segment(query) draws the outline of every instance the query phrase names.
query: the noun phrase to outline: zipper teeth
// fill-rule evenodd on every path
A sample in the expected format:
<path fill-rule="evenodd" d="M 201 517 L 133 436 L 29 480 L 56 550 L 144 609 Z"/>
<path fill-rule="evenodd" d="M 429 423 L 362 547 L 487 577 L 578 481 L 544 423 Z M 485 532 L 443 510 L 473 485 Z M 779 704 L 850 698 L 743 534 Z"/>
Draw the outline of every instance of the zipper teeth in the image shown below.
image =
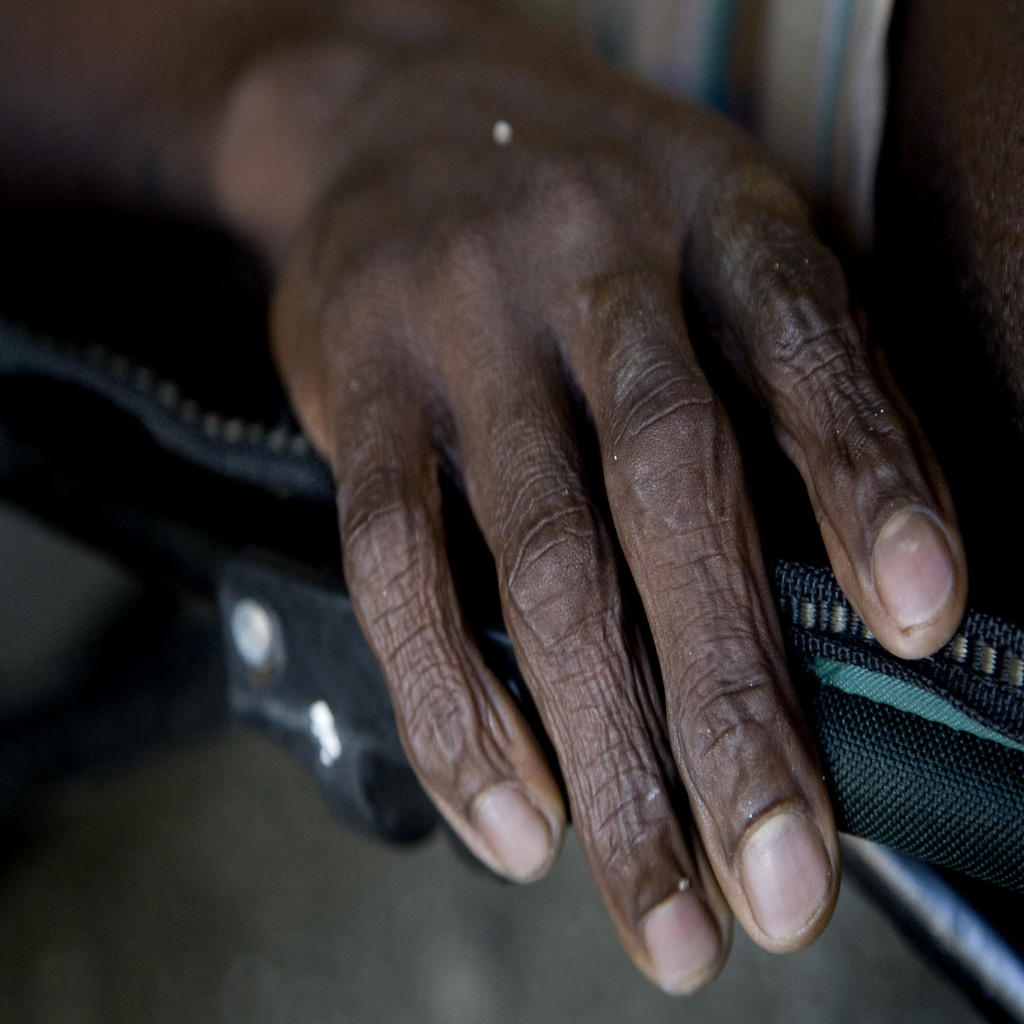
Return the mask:
<path fill-rule="evenodd" d="M 37 352 L 59 359 L 70 372 L 68 381 L 95 392 L 86 376 L 91 373 L 101 374 L 108 380 L 133 392 L 193 433 L 200 433 L 209 440 L 241 448 L 262 449 L 275 456 L 285 455 L 301 459 L 312 455 L 312 449 L 306 437 L 300 432 L 285 424 L 268 425 L 259 421 L 224 416 L 182 393 L 178 384 L 168 378 L 159 377 L 147 366 L 138 364 L 100 344 L 92 344 L 86 350 L 45 335 L 33 336 L 2 320 L 0 329 L 9 328 L 7 336 L 16 342 L 27 341 L 28 360 L 35 369 L 48 375 L 36 356 Z"/>
<path fill-rule="evenodd" d="M 72 346 L 56 344 L 66 358 L 87 363 L 142 396 L 152 396 L 163 409 L 187 428 L 199 431 L 210 440 L 237 446 L 262 447 L 274 454 L 286 453 L 299 458 L 309 453 L 309 443 L 302 434 L 282 424 L 271 427 L 262 422 L 235 417 L 226 417 L 213 409 L 205 408 L 195 399 L 184 396 L 176 383 L 169 379 L 157 377 L 148 367 L 131 362 L 128 358 L 97 344 L 90 346 L 83 360 Z"/>
<path fill-rule="evenodd" d="M 942 649 L 928 660 L 946 662 L 971 670 L 983 679 L 1019 690 L 1024 689 L 1024 638 L 1018 629 L 1009 630 L 1003 624 L 973 613 L 968 615 L 960 629 Z M 794 626 L 801 631 L 827 636 L 855 638 L 881 648 L 876 639 L 824 571 L 802 571 L 793 567 L 780 566 L 777 577 L 795 584 L 796 594 L 782 598 L 782 607 Z M 1004 642 L 993 638 L 993 633 L 1012 632 L 1012 638 Z"/>

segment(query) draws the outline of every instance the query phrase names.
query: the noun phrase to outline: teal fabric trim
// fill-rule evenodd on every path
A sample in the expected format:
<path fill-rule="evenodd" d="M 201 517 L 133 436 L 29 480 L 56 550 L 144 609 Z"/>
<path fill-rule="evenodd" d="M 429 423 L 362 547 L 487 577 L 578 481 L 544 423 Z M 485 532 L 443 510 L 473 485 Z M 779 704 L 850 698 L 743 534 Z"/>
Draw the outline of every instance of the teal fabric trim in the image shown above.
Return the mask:
<path fill-rule="evenodd" d="M 1013 750 L 1024 752 L 1024 745 L 978 723 L 936 695 L 924 691 L 907 682 L 859 667 L 820 657 L 814 660 L 813 672 L 822 684 L 855 696 L 859 696 L 961 732 L 969 733 L 981 739 L 994 742 Z"/>

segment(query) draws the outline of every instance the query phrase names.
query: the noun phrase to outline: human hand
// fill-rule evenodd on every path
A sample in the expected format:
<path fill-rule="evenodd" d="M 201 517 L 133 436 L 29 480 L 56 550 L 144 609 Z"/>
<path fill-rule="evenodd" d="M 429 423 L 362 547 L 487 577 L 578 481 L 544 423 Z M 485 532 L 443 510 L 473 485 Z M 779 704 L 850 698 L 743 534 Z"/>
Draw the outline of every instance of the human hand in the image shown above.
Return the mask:
<path fill-rule="evenodd" d="M 834 569 L 851 602 L 885 647 L 907 658 L 928 654 L 949 638 L 963 610 L 967 574 L 950 498 L 924 438 L 891 385 L 879 376 L 854 320 L 840 265 L 814 237 L 803 207 L 742 136 L 720 121 L 618 77 L 588 60 L 477 13 L 424 19 L 399 34 L 381 13 L 342 43 L 311 44 L 267 60 L 239 85 L 220 162 L 228 215 L 274 253 L 282 268 L 272 319 L 275 354 L 300 418 L 335 474 L 346 577 L 364 629 L 384 668 L 408 756 L 429 794 L 465 843 L 497 872 L 522 881 L 541 876 L 557 856 L 567 815 L 539 742 L 476 650 L 449 573 L 439 478 L 449 473 L 462 487 L 497 565 L 505 623 L 562 771 L 581 845 L 627 950 L 642 970 L 669 991 L 691 991 L 715 975 L 728 951 L 731 911 L 762 946 L 779 952 L 805 946 L 825 927 L 839 888 L 839 856 L 828 796 L 791 687 L 734 434 L 689 345 L 681 295 L 713 323 L 730 363 L 767 406 L 779 440 L 804 477 Z"/>

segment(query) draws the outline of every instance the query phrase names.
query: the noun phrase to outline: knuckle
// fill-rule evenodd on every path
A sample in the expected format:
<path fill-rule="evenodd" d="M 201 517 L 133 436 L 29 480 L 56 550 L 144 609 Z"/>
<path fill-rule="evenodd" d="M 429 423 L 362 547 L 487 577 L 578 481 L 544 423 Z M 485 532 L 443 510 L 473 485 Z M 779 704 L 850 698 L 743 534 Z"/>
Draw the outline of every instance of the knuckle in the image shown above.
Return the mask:
<path fill-rule="evenodd" d="M 759 327 L 773 328 L 786 339 L 813 338 L 824 334 L 834 327 L 839 314 L 849 313 L 849 301 L 845 278 L 837 258 L 821 243 L 802 230 L 787 228 L 771 238 L 755 261 L 751 277 L 751 304 Z"/>
<path fill-rule="evenodd" d="M 868 468 L 872 478 L 890 475 L 902 477 L 902 471 L 896 465 L 903 462 L 901 456 L 911 453 L 908 439 L 891 412 L 887 413 L 884 405 L 865 406 L 864 402 L 853 400 L 835 411 L 836 430 L 829 436 L 823 467 L 841 479 L 843 475 L 857 476 L 860 468 Z"/>
<path fill-rule="evenodd" d="M 706 203 L 697 218 L 697 244 L 688 250 L 687 270 L 698 295 L 730 319 L 737 318 L 736 325 L 747 338 L 754 339 L 757 326 L 777 329 L 808 325 L 812 335 L 820 325 L 823 309 L 848 309 L 846 282 L 838 258 L 815 237 L 807 209 L 790 188 L 759 159 L 739 163 L 706 193 Z"/>
<path fill-rule="evenodd" d="M 393 463 L 375 463 L 369 466 L 353 464 L 338 488 L 338 510 L 341 541 L 347 557 L 361 563 L 374 563 L 380 558 L 387 558 L 388 563 L 417 551 L 431 540 L 432 533 L 426 512 L 418 502 L 410 500 L 408 482 L 400 467 Z"/>
<path fill-rule="evenodd" d="M 509 249 L 517 258 L 542 259 L 545 266 L 555 266 L 555 257 L 578 261 L 589 258 L 602 241 L 610 245 L 616 233 L 616 220 L 608 196 L 614 194 L 604 186 L 596 167 L 606 161 L 594 154 L 586 163 L 567 155 L 533 153 L 529 167 L 514 162 L 485 181 L 477 173 L 477 165 L 466 165 L 453 183 L 450 147 L 424 149 L 412 170 L 404 164 L 397 170 L 402 178 L 401 191 L 409 195 L 430 195 L 433 202 L 409 211 L 413 220 L 425 220 L 442 254 L 466 267 L 466 258 L 489 254 L 499 264 L 507 265 L 508 259 L 500 254 Z"/>
<path fill-rule="evenodd" d="M 609 412 L 609 438 L 613 446 L 630 448 L 643 445 L 645 439 L 656 428 L 665 426 L 671 429 L 681 415 L 695 426 L 700 426 L 702 416 L 711 415 L 716 403 L 714 394 L 705 378 L 697 371 L 685 372 L 671 353 L 646 346 L 628 345 L 625 352 L 609 367 L 607 407 Z"/>
<path fill-rule="evenodd" d="M 609 439 L 612 453 L 624 455 L 631 465 L 639 457 L 646 459 L 661 454 L 674 457 L 681 453 L 702 453 L 721 443 L 723 435 L 728 433 L 728 418 L 707 382 L 698 374 L 682 374 L 668 362 L 650 361 L 620 390 L 621 400 L 610 423 Z"/>
<path fill-rule="evenodd" d="M 462 805 L 459 810 L 468 813 L 469 803 L 479 791 L 485 779 L 514 775 L 507 753 L 516 747 L 517 737 L 513 722 L 495 709 L 483 667 L 453 632 L 450 621 L 442 617 L 422 619 L 405 633 L 388 664 L 397 723 L 406 752 L 423 779 Z"/>
<path fill-rule="evenodd" d="M 685 730 L 688 740 L 685 745 L 685 761 L 696 779 L 721 779 L 723 770 L 727 768 L 734 778 L 743 776 L 746 768 L 756 773 L 758 757 L 763 756 L 764 740 L 777 729 L 778 715 L 776 691 L 771 680 L 764 676 L 726 682 L 709 664 L 703 672 L 695 672 L 684 710 Z"/>
<path fill-rule="evenodd" d="M 872 494 L 904 494 L 921 492 L 923 484 L 919 468 L 919 451 L 912 429 L 891 398 L 883 392 L 868 370 L 861 372 L 846 361 L 837 360 L 825 371 L 828 375 L 806 380 L 803 389 L 792 388 L 786 397 L 775 402 L 778 415 L 777 430 L 795 437 L 814 479 L 819 497 L 834 493 L 860 493 L 870 501 Z"/>
<path fill-rule="evenodd" d="M 541 498 L 525 526 L 515 529 L 504 545 L 499 570 L 508 600 L 515 614 L 518 630 L 525 629 L 544 652 L 549 652 L 589 631 L 587 623 L 600 618 L 608 603 L 607 570 L 612 561 L 598 511 L 583 497 L 559 493 Z"/>
<path fill-rule="evenodd" d="M 593 251 L 611 251 L 616 245 L 617 230 L 614 217 L 609 207 L 609 196 L 622 193 L 600 187 L 592 178 L 592 173 L 584 174 L 578 166 L 558 162 L 542 168 L 529 217 L 530 223 L 541 227 L 553 252 L 561 259 L 575 263 L 583 259 L 592 259 Z"/>
<path fill-rule="evenodd" d="M 914 457 L 912 431 L 893 400 L 880 383 L 863 340 L 850 314 L 842 272 L 829 252 L 824 251 L 823 266 L 792 267 L 803 259 L 784 259 L 762 274 L 751 358 L 755 374 L 774 413 L 781 438 L 792 437 L 810 460 L 818 476 L 851 481 L 879 474 L 900 476 Z"/>
<path fill-rule="evenodd" d="M 855 375 L 853 354 L 846 348 L 838 328 L 824 327 L 821 333 L 811 336 L 798 331 L 773 336 L 767 353 L 754 363 L 760 379 L 767 382 L 769 391 L 776 404 L 789 404 L 798 399 L 806 403 L 808 399 L 816 399 L 818 404 L 826 408 L 843 391 L 849 392 L 848 384 Z"/>
<path fill-rule="evenodd" d="M 671 536 L 682 536 L 710 523 L 733 518 L 745 492 L 738 445 L 727 413 L 702 377 L 687 377 L 665 371 L 653 379 L 648 375 L 648 388 L 629 400 L 614 421 L 604 455 L 609 496 L 614 507 L 621 504 L 629 509 L 636 523 L 652 530 L 659 521 Z"/>
<path fill-rule="evenodd" d="M 747 332 L 751 362 L 756 374 L 771 392 L 784 396 L 845 377 L 855 376 L 863 360 L 863 346 L 853 320 L 845 277 L 836 257 L 821 244 L 803 234 L 772 243 L 771 250 L 757 260 L 751 279 L 749 301 L 752 319 Z"/>
<path fill-rule="evenodd" d="M 436 533 L 427 511 L 420 505 L 405 498 L 393 468 L 379 467 L 361 477 L 357 486 L 339 490 L 339 519 L 345 575 L 362 617 L 382 657 L 392 659 L 414 632 L 414 625 L 421 622 L 437 621 L 442 611 L 440 604 L 443 584 Z"/>
<path fill-rule="evenodd" d="M 583 291 L 583 306 L 594 326 L 592 334 L 609 338 L 616 342 L 611 361 L 622 356 L 630 357 L 651 347 L 650 342 L 666 330 L 675 331 L 681 326 L 678 318 L 672 315 L 679 302 L 678 289 L 674 283 L 672 264 L 655 258 L 647 262 L 640 258 L 608 267 L 590 279 Z"/>
<path fill-rule="evenodd" d="M 651 848 L 657 837 L 675 826 L 675 818 L 664 780 L 657 771 L 637 765 L 613 773 L 580 798 L 580 817 L 586 821 L 591 840 L 599 854 L 605 873 L 631 879 L 636 873 L 638 857 Z"/>
<path fill-rule="evenodd" d="M 566 159 L 555 156 L 540 159 L 536 164 L 535 181 L 531 202 L 535 204 L 538 213 L 549 214 L 558 212 L 560 221 L 568 222 L 577 219 L 586 222 L 593 218 L 603 219 L 607 204 L 606 194 L 592 181 L 592 173 L 574 159 Z"/>
<path fill-rule="evenodd" d="M 416 663 L 416 669 L 405 676 L 407 683 L 398 702 L 398 715 L 407 748 L 420 766 L 429 765 L 431 776 L 456 771 L 459 764 L 475 753 L 480 740 L 490 736 L 484 726 L 486 717 L 473 699 L 470 688 L 453 685 L 449 668 L 440 660 L 432 637 L 425 629 L 418 640 L 410 640 L 410 645 L 418 648 L 422 656 L 410 660 Z"/>

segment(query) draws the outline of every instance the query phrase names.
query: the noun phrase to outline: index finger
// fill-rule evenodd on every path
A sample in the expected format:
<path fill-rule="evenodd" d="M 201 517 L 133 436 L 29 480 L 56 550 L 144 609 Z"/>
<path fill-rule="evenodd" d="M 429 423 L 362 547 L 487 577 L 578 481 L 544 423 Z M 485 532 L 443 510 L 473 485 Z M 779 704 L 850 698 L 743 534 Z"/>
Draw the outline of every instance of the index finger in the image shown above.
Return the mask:
<path fill-rule="evenodd" d="M 919 658 L 934 652 L 951 638 L 965 610 L 967 583 L 965 556 L 950 493 L 923 431 L 884 368 L 874 363 L 852 311 L 851 300 L 839 260 L 813 235 L 805 209 L 782 181 L 763 165 L 750 162 L 720 182 L 695 219 L 685 255 L 688 282 L 716 327 L 727 356 L 772 413 L 778 440 L 804 478 L 834 572 L 852 605 L 885 647 L 902 658 Z"/>

